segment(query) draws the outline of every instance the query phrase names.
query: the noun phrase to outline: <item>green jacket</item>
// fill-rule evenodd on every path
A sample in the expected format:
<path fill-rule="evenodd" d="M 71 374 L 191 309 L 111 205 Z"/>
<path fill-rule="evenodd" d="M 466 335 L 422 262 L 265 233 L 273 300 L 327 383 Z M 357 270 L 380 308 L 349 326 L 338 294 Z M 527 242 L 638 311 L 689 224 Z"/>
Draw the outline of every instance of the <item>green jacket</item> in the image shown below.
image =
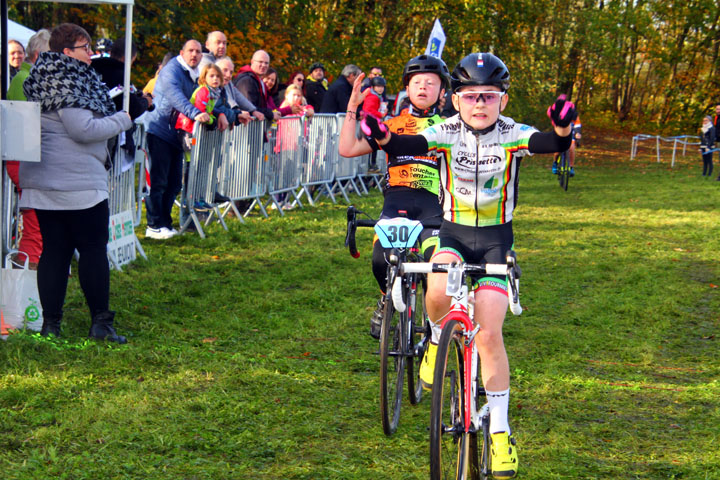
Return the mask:
<path fill-rule="evenodd" d="M 23 62 L 17 74 L 13 78 L 7 93 L 7 100 L 15 100 L 28 101 L 23 90 L 23 85 L 29 74 L 32 64 L 25 62 Z"/>

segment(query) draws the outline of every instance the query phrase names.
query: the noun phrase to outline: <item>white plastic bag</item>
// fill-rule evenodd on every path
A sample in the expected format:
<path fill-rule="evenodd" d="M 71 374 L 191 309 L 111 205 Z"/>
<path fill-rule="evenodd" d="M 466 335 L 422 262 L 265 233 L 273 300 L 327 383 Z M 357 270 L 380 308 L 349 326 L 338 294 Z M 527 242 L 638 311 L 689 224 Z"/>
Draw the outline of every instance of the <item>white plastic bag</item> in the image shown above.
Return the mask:
<path fill-rule="evenodd" d="M 28 256 L 21 252 L 26 257 L 24 265 L 13 262 L 11 256 L 19 252 L 14 251 L 7 255 L 5 264 L 7 268 L 2 268 L 2 279 L 0 301 L 0 308 L 2 309 L 3 325 L 6 329 L 29 329 L 35 331 L 40 331 L 42 324 L 42 313 L 37 284 L 37 271 L 28 269 Z M 13 268 L 13 264 L 23 267 L 24 268 Z"/>

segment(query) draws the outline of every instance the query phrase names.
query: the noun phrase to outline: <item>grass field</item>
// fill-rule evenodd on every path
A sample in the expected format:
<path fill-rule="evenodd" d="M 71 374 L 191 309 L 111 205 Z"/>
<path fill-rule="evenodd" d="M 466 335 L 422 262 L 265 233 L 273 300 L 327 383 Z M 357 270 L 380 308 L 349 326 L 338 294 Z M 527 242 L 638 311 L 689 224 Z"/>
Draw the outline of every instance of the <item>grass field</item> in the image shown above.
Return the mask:
<path fill-rule="evenodd" d="M 190 234 L 164 242 L 142 241 L 149 260 L 139 260 L 111 278 L 111 306 L 118 311 L 117 329 L 129 337 L 128 345 L 116 346 L 86 341 L 89 318 L 75 277 L 71 280 L 61 341 L 28 334 L 16 334 L 0 344 L 0 469 L 3 479 L 427 479 L 429 396 L 414 408 L 405 400 L 398 433 L 385 438 L 379 419 L 377 343 L 366 334 L 377 294 L 370 270 L 370 232 L 359 232 L 360 259 L 352 259 L 343 247 L 345 205 L 325 201 L 317 207 L 291 211 L 284 217 L 250 217 L 245 225 L 229 220 L 230 232 L 211 225 L 207 240 Z M 525 159 L 521 176 L 520 203 L 514 223 L 518 256 L 523 272 L 520 295 L 526 312 L 507 321 L 505 333 L 512 371 L 511 422 L 518 440 L 521 479 L 720 479 L 720 289 L 720 182 L 701 179 L 699 155 L 689 154 L 670 170 L 668 157 L 658 165 L 653 151 L 641 149 L 639 160 L 629 163 L 630 137 L 587 128 L 585 145 L 579 151 L 577 173 L 564 193 L 549 172 L 549 156 Z M 359 208 L 377 214 L 383 200 L 378 192 L 354 200 Z"/>

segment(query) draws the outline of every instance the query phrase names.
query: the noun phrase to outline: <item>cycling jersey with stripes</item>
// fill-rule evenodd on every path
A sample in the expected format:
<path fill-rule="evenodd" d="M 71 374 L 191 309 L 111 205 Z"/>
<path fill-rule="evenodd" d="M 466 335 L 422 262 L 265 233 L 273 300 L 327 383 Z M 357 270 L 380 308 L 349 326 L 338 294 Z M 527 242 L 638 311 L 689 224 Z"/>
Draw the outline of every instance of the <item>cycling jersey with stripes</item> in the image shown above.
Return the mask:
<path fill-rule="evenodd" d="M 494 128 L 485 134 L 469 129 L 458 114 L 440 124 L 430 127 L 420 133 L 427 141 L 431 153 L 436 155 L 439 161 L 441 189 L 440 193 L 445 219 L 451 222 L 477 227 L 503 224 L 510 221 L 517 201 L 518 171 L 521 158 L 530 153 L 528 147 L 530 137 L 538 131 L 533 127 L 517 123 L 509 117 L 500 116 Z"/>

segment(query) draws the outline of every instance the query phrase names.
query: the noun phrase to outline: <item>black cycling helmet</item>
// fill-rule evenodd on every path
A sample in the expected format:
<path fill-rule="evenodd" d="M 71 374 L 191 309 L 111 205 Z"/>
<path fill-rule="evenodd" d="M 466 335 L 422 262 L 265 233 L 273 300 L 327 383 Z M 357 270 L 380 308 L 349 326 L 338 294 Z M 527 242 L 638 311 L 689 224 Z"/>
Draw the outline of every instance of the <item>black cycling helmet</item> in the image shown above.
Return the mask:
<path fill-rule="evenodd" d="M 457 65 L 453 71 L 450 80 L 453 92 L 464 86 L 491 85 L 498 87 L 503 91 L 507 91 L 510 83 L 510 74 L 505 64 L 497 57 L 490 53 L 472 53 L 461 60 Z"/>
<path fill-rule="evenodd" d="M 385 87 L 386 86 L 386 82 L 384 78 L 382 77 L 375 77 L 371 79 L 370 80 L 370 86 L 373 87 L 377 86 L 381 86 Z"/>
<path fill-rule="evenodd" d="M 413 58 L 405 65 L 402 77 L 403 85 L 407 87 L 411 76 L 417 73 L 434 73 L 439 75 L 443 88 L 447 88 L 449 81 L 449 71 L 444 61 L 436 57 L 425 55 L 424 54 Z"/>

